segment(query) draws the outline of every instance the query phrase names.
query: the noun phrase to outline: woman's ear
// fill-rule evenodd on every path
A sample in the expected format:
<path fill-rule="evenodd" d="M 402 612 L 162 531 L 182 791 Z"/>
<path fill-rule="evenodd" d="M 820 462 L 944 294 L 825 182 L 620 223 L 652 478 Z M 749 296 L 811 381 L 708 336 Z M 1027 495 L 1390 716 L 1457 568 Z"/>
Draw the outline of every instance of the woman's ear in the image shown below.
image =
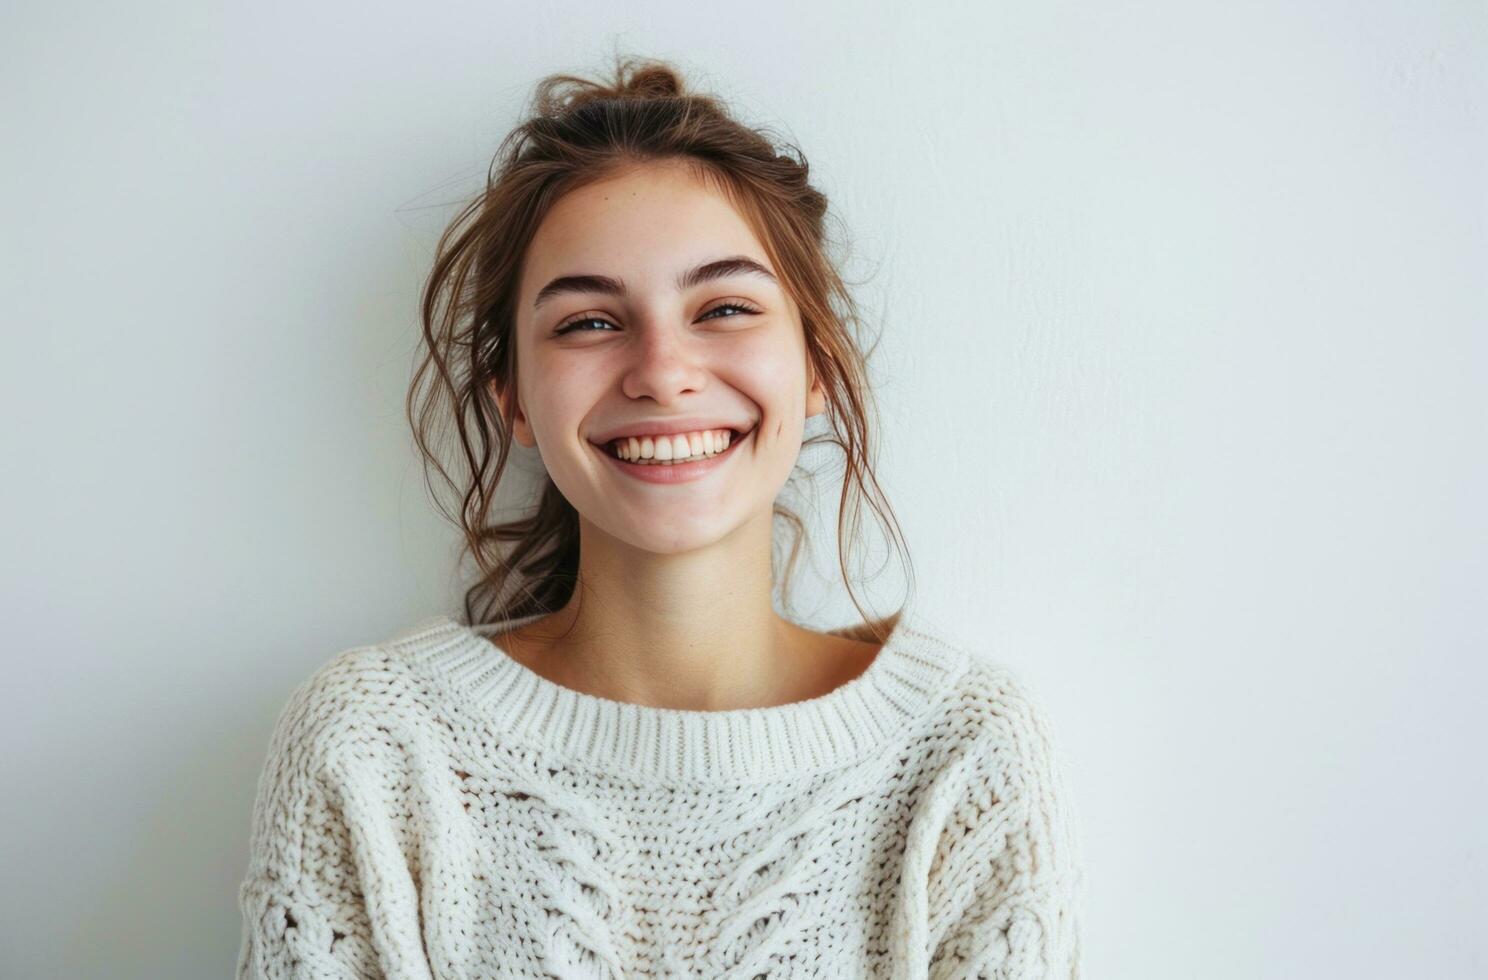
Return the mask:
<path fill-rule="evenodd" d="M 521 400 L 518 396 L 516 406 L 516 411 L 512 425 L 514 437 L 518 443 L 529 448 L 535 446 L 535 440 L 529 423 L 521 407 Z M 488 391 L 504 417 L 507 411 L 507 392 L 502 387 L 497 378 L 492 378 L 489 383 Z"/>
<path fill-rule="evenodd" d="M 827 405 L 825 392 L 813 364 L 808 360 L 809 389 L 807 393 L 805 415 L 809 417 L 819 414 L 826 410 Z"/>

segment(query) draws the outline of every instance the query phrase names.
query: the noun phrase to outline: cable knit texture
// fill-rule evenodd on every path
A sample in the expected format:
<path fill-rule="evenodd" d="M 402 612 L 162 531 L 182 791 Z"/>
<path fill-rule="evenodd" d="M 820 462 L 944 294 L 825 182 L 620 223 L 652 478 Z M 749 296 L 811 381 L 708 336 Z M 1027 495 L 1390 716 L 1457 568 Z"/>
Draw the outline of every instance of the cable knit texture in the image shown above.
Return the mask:
<path fill-rule="evenodd" d="M 243 920 L 237 978 L 383 978 L 387 980 L 671 977 L 1060 978 L 1081 976 L 1077 907 L 1083 896 L 1076 823 L 1064 783 L 1064 759 L 1042 709 L 1008 668 L 970 655 L 906 613 L 865 673 L 819 698 L 769 708 L 706 712 L 654 708 L 604 699 L 561 686 L 526 668 L 487 638 L 531 619 L 471 628 L 445 615 L 428 619 L 383 643 L 348 650 L 332 658 L 293 692 L 275 727 L 252 814 L 250 867 L 238 893 Z M 832 632 L 868 640 L 862 626 Z"/>

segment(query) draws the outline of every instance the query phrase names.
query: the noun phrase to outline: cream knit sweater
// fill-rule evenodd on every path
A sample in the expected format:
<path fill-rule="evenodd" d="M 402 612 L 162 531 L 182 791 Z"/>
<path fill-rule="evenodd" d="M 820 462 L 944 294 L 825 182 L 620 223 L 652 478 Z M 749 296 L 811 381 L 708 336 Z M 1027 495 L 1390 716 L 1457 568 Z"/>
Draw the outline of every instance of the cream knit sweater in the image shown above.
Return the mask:
<path fill-rule="evenodd" d="M 710 712 L 660 709 L 606 700 L 558 685 L 517 662 L 485 637 L 497 627 L 468 627 L 447 616 L 430 618 L 382 644 L 346 650 L 321 667 L 292 694 L 275 727 L 252 813 L 250 867 L 238 893 L 243 920 L 237 978 L 595 978 L 690 977 L 1079 978 L 1079 904 L 1084 900 L 1076 823 L 1064 784 L 1062 755 L 1043 710 L 1006 667 L 971 657 L 909 612 L 865 672 L 822 697 L 771 708 Z M 862 627 L 834 631 L 867 640 Z"/>

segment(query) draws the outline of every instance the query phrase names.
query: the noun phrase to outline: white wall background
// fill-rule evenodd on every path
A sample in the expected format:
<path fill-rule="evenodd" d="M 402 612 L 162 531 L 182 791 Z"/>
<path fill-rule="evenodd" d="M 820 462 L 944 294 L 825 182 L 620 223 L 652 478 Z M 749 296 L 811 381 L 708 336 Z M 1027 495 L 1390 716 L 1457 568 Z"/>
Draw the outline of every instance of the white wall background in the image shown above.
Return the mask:
<path fill-rule="evenodd" d="M 867 303 L 886 331 L 877 364 L 887 426 L 884 477 L 915 553 L 924 611 L 1035 684 L 1059 723 L 1089 843 L 1088 969 L 1092 978 L 1482 977 L 1488 974 L 1485 604 L 1488 478 L 1488 146 L 1484 121 L 1488 17 L 1481 2 L 1405 2 L 894 4 L 622 4 L 94 3 L 22 0 L 0 14 L 3 553 L 3 872 L 0 971 L 5 977 L 197 978 L 229 974 L 240 934 L 236 901 L 255 783 L 273 720 L 293 685 L 336 652 L 456 605 L 452 535 L 427 504 L 402 414 L 421 284 L 438 230 L 483 177 L 492 152 L 539 75 L 604 65 L 613 49 L 667 57 L 801 144 L 853 236 Z M 817 621 L 840 623 L 849 607 L 834 599 Z"/>

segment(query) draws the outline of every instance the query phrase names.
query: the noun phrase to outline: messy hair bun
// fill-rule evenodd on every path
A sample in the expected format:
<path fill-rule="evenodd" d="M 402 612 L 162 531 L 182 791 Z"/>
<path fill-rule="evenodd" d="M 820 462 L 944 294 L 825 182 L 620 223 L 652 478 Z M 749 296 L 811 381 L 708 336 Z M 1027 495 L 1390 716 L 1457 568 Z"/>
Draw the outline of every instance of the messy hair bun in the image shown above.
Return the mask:
<path fill-rule="evenodd" d="M 612 79 L 606 82 L 565 74 L 550 75 L 537 84 L 533 101 L 535 115 L 553 117 L 582 108 L 595 102 L 610 99 L 663 99 L 686 95 L 685 84 L 675 69 L 664 62 L 635 58 L 618 58 Z"/>

